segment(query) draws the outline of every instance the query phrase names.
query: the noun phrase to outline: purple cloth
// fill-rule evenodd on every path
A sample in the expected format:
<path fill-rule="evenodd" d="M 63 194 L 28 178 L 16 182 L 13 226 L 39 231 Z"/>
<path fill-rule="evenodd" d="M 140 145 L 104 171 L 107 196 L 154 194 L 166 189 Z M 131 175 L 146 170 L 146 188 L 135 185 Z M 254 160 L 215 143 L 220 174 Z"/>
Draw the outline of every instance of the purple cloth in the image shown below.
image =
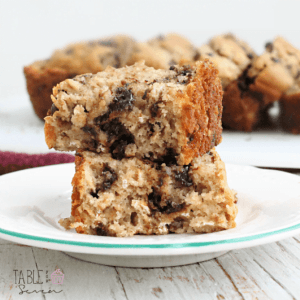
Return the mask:
<path fill-rule="evenodd" d="M 19 153 L 7 151 L 1 152 L 0 150 L 0 174 L 8 173 L 13 171 L 30 168 L 49 165 L 74 162 L 75 158 L 73 155 L 62 153 L 33 154 Z"/>

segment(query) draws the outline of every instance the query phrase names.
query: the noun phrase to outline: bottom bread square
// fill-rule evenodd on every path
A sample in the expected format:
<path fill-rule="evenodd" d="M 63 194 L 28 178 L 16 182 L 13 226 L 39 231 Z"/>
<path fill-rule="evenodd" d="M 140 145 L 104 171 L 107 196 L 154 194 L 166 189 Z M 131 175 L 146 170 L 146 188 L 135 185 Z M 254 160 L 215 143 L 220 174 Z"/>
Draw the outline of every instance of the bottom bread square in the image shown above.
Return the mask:
<path fill-rule="evenodd" d="M 125 158 L 121 160 L 113 159 L 110 154 L 101 154 L 85 151 L 77 152 L 75 161 L 76 172 L 72 181 L 73 188 L 71 217 L 60 220 L 60 224 L 68 229 L 75 228 L 78 233 L 82 233 L 95 235 L 124 237 L 139 234 L 149 235 L 154 234 L 160 235 L 171 233 L 207 233 L 236 227 L 235 218 L 237 213 L 236 198 L 235 192 L 228 187 L 226 175 L 225 166 L 215 149 L 213 149 L 201 157 L 196 158 L 187 166 L 168 165 L 160 162 L 155 162 L 133 158 Z"/>

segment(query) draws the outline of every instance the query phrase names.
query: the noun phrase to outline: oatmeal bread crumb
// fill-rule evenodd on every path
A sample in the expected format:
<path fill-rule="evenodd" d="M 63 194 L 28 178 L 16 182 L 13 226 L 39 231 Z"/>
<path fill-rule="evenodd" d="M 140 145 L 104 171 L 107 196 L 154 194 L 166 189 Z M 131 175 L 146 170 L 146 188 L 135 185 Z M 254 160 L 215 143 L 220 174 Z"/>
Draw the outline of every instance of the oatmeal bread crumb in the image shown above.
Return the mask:
<path fill-rule="evenodd" d="M 60 224 L 68 228 L 75 228 L 77 232 L 94 235 L 123 237 L 138 234 L 146 234 L 190 233 L 194 232 L 201 233 L 218 231 L 235 227 L 235 218 L 237 211 L 235 193 L 228 188 L 224 163 L 220 159 L 216 151 L 213 149 L 201 157 L 195 158 L 189 165 L 183 166 L 174 165 L 169 167 L 164 163 L 160 164 L 145 160 L 140 160 L 136 158 L 125 158 L 120 161 L 112 158 L 110 154 L 104 154 L 100 155 L 92 152 L 79 151 L 76 156 L 76 172 L 72 182 L 73 188 L 71 217 L 60 221 Z"/>
<path fill-rule="evenodd" d="M 63 151 L 72 151 L 82 149 L 103 153 L 111 153 L 115 159 L 134 156 L 140 159 L 146 158 L 156 162 L 168 158 L 170 164 L 188 165 L 194 157 L 204 154 L 221 142 L 222 89 L 217 69 L 208 60 L 197 62 L 193 68 L 186 66 L 171 66 L 169 70 L 157 70 L 147 67 L 142 62 L 129 67 L 117 69 L 110 67 L 96 75 L 86 74 L 62 82 L 53 89 L 53 103 L 50 115 L 45 118 L 45 134 L 48 147 Z"/>
<path fill-rule="evenodd" d="M 285 91 L 280 99 L 279 103 L 280 109 L 280 119 L 281 125 L 283 129 L 290 132 L 294 134 L 300 134 L 300 50 L 291 45 L 290 43 L 281 37 L 277 37 L 274 41 L 266 44 L 266 48 L 274 58 L 284 64 L 286 70 L 289 75 L 293 80 L 293 84 Z"/>

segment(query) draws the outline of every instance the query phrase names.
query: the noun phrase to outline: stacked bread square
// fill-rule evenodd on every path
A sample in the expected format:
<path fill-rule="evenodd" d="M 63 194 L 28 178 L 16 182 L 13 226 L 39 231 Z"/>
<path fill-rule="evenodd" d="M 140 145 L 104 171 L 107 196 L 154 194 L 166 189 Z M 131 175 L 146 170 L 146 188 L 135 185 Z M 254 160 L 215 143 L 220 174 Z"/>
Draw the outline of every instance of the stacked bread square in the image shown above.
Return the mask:
<path fill-rule="evenodd" d="M 195 66 L 171 66 L 169 70 L 156 70 L 141 63 L 137 63 L 132 66 L 117 69 L 109 67 L 101 73 L 80 75 L 62 82 L 54 88 L 52 98 L 53 104 L 49 114 L 45 119 L 45 133 L 47 146 L 62 151 L 76 151 L 76 170 L 72 183 L 73 187 L 71 216 L 59 222 L 66 228 L 75 228 L 78 233 L 123 237 L 138 234 L 159 234 L 193 232 L 211 232 L 235 227 L 235 218 L 237 211 L 234 192 L 228 188 L 224 164 L 213 147 L 221 143 L 222 89 L 217 70 L 209 60 L 196 62 Z"/>

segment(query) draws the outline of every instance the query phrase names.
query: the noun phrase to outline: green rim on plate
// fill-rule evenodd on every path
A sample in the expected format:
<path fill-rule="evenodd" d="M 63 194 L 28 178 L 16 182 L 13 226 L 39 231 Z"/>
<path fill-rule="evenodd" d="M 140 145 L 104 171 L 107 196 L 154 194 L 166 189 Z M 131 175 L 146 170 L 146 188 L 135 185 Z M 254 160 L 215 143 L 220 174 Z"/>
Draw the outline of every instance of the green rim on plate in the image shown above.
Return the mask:
<path fill-rule="evenodd" d="M 230 239 L 206 242 L 181 243 L 159 244 L 118 244 L 98 243 L 80 242 L 63 240 L 34 236 L 20 233 L 3 229 L 0 228 L 0 233 L 7 235 L 13 236 L 19 238 L 33 240 L 43 242 L 47 242 L 61 244 L 77 246 L 89 247 L 96 248 L 136 248 L 134 249 L 151 248 L 157 249 L 166 248 L 178 248 L 199 247 L 203 247 L 215 245 L 235 243 L 241 242 L 245 242 L 254 240 L 259 239 L 273 235 L 295 230 L 300 228 L 300 223 L 289 227 L 274 231 L 255 235 L 245 237 Z"/>

